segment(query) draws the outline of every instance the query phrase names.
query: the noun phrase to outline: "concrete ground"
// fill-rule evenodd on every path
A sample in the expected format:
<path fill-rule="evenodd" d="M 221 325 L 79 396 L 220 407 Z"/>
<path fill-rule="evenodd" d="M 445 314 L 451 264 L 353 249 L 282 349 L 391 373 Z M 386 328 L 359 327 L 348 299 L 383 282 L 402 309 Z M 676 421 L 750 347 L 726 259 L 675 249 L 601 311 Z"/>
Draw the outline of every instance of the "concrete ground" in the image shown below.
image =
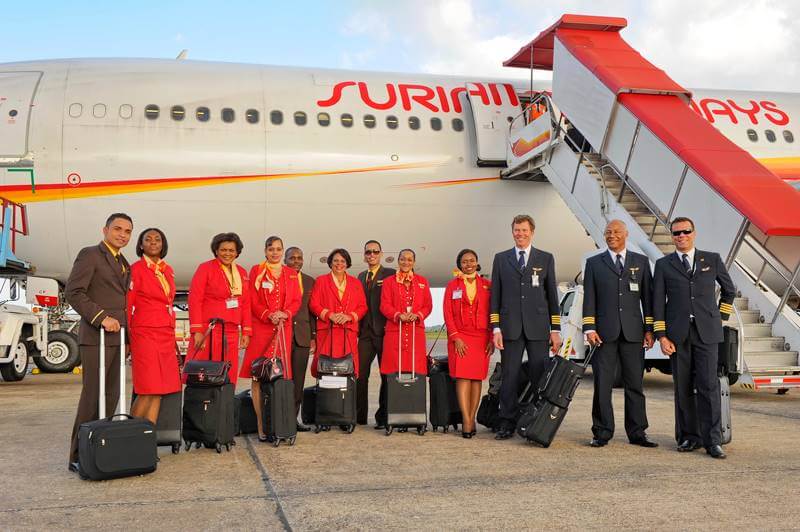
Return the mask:
<path fill-rule="evenodd" d="M 484 428 L 470 441 L 456 433 L 394 434 L 388 437 L 371 427 L 359 427 L 351 436 L 337 431 L 299 434 L 296 446 L 275 449 L 251 436 L 239 438 L 230 454 L 197 449 L 174 456 L 164 447 L 157 472 L 147 476 L 96 483 L 83 481 L 66 469 L 68 439 L 79 393 L 79 375 L 30 375 L 20 383 L 0 383 L 0 529 L 124 529 L 135 530 L 268 529 L 320 530 L 343 529 L 611 529 L 791 529 L 800 527 L 800 480 L 800 391 L 777 397 L 776 393 L 733 390 L 733 442 L 727 447 L 728 460 L 714 461 L 701 450 L 687 455 L 674 451 L 671 378 L 655 373 L 645 376 L 651 437 L 661 445 L 656 450 L 629 446 L 622 429 L 606 448 L 589 448 L 592 379 L 583 382 L 556 440 L 548 450 L 524 443 L 520 438 L 499 442 Z M 623 410 L 622 391 L 613 392 L 620 430 Z M 371 405 L 376 405 L 377 377 L 373 375 Z"/>

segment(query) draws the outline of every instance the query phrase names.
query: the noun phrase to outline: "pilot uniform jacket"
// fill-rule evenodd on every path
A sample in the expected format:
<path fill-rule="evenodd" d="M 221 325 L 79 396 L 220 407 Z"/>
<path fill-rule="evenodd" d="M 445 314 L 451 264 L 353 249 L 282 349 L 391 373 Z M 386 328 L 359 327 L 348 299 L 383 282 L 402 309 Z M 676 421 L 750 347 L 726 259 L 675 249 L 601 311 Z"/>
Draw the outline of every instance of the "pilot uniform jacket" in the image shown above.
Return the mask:
<path fill-rule="evenodd" d="M 723 341 L 722 321 L 727 320 L 733 309 L 732 305 L 736 289 L 718 253 L 695 249 L 695 265 L 690 273 L 686 271 L 677 253 L 671 253 L 655 263 L 653 301 L 654 333 L 658 339 L 666 335 L 672 342 L 682 342 L 689 336 L 690 316 L 694 316 L 695 324 L 701 340 L 707 344 L 719 343 Z M 716 283 L 720 284 L 721 292 L 718 305 L 716 297 Z"/>
<path fill-rule="evenodd" d="M 614 341 L 621 337 L 628 342 L 643 342 L 645 331 L 652 332 L 653 321 L 652 312 L 652 277 L 648 258 L 641 254 L 626 250 L 623 272 L 621 276 L 608 251 L 587 258 L 584 276 L 583 331 L 595 330 L 604 342 Z"/>
<path fill-rule="evenodd" d="M 298 272 L 298 276 L 300 280 L 302 294 L 300 306 L 296 313 L 293 316 L 293 335 L 294 343 L 300 347 L 309 347 L 311 340 L 315 338 L 316 330 L 316 320 L 310 315 L 308 304 L 315 281 L 314 277 Z"/>
<path fill-rule="evenodd" d="M 97 346 L 100 342 L 100 325 L 105 317 L 110 316 L 118 320 L 122 327 L 126 327 L 126 296 L 130 281 L 130 264 L 120 252 L 116 258 L 105 243 L 83 248 L 76 258 L 65 288 L 65 299 L 81 317 L 78 337 L 80 344 Z M 120 342 L 120 333 L 107 333 L 104 338 L 107 345 L 118 346 Z"/>
<path fill-rule="evenodd" d="M 504 339 L 518 340 L 523 333 L 528 340 L 548 341 L 550 331 L 560 331 L 560 313 L 553 256 L 548 252 L 531 247 L 531 252 L 525 267 L 521 271 L 518 265 L 515 247 L 499 253 L 494 256 L 491 283 L 491 299 L 490 322 L 493 327 L 500 327 Z M 534 273 L 538 278 L 538 286 L 533 286 Z"/>
<path fill-rule="evenodd" d="M 360 325 L 359 337 L 364 338 L 371 335 L 380 339 L 384 336 L 385 331 L 386 317 L 380 312 L 381 294 L 381 290 L 385 279 L 392 276 L 397 272 L 393 269 L 380 266 L 375 275 L 375 276 L 368 285 L 367 279 L 368 270 L 359 273 L 358 278 L 362 285 L 367 299 L 368 310 Z"/>

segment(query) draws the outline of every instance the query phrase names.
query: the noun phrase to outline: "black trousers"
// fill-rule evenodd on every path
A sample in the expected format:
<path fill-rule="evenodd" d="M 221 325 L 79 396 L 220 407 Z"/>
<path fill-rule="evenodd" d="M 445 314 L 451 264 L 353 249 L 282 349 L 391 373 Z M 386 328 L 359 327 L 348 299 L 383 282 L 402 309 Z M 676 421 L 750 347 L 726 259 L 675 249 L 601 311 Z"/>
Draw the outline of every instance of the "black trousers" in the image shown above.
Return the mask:
<path fill-rule="evenodd" d="M 356 384 L 357 423 L 363 425 L 368 423 L 368 384 L 373 360 L 377 357 L 379 365 L 382 358 L 383 338 L 372 335 L 367 335 L 359 339 L 358 345 L 359 357 L 359 377 Z M 379 407 L 375 414 L 375 420 L 378 425 L 385 425 L 387 420 L 386 378 L 381 374 L 381 382 L 379 390 Z"/>
<path fill-rule="evenodd" d="M 624 407 L 625 419 L 625 430 L 630 441 L 644 437 L 648 425 L 643 387 L 644 353 L 642 342 L 629 342 L 621 337 L 613 341 L 604 341 L 597 349 L 591 361 L 594 379 L 594 388 L 592 412 L 592 431 L 595 438 L 607 441 L 613 437 L 615 428 L 612 393 L 618 363 L 620 365 L 624 386 L 625 403 Z"/>
<path fill-rule="evenodd" d="M 721 402 L 719 384 L 717 373 L 718 344 L 703 343 L 695 326 L 692 322 L 688 336 L 682 343 L 676 343 L 676 351 L 671 358 L 675 397 L 676 429 L 676 439 L 678 443 L 689 440 L 707 447 L 721 444 Z"/>
<path fill-rule="evenodd" d="M 292 363 L 292 373 L 294 385 L 295 407 L 295 416 L 299 413 L 302 401 L 309 356 L 310 348 L 308 347 L 299 346 L 293 339 L 292 344 L 291 365 Z"/>
<path fill-rule="evenodd" d="M 81 424 L 98 419 L 99 415 L 99 345 L 79 345 L 82 362 L 82 388 L 72 433 L 69 461 L 73 462 L 78 461 L 78 431 Z M 114 415 L 119 399 L 120 373 L 119 369 L 120 359 L 119 345 L 111 346 L 107 344 L 105 355 L 105 376 L 106 416 Z"/>
<path fill-rule="evenodd" d="M 523 352 L 527 352 L 528 357 L 529 375 L 532 386 L 537 386 L 542 376 L 545 372 L 548 359 L 548 348 L 549 342 L 545 340 L 528 340 L 523 334 L 520 338 L 513 340 L 503 339 L 504 349 L 501 353 L 501 372 L 502 380 L 500 390 L 500 417 L 508 424 L 515 424 L 519 409 L 518 387 L 520 378 L 519 374 L 522 363 Z"/>

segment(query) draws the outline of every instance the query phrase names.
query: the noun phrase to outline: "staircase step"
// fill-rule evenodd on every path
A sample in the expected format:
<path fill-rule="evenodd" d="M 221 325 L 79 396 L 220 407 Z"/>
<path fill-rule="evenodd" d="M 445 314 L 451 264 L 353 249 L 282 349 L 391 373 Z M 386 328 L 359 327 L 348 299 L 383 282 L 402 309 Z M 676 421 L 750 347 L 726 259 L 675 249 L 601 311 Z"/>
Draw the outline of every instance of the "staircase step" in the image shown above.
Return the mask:
<path fill-rule="evenodd" d="M 635 201 L 624 201 L 620 203 L 623 208 L 630 213 L 640 213 L 645 214 L 650 212 L 647 207 L 637 200 Z"/>
<path fill-rule="evenodd" d="M 745 297 L 736 297 L 735 299 L 734 297 L 733 305 L 738 309 L 743 310 L 747 310 L 748 308 L 749 303 L 749 299 Z"/>
<path fill-rule="evenodd" d="M 743 344 L 744 351 L 748 353 L 774 351 L 781 351 L 784 349 L 785 341 L 785 337 L 766 336 L 768 337 L 745 337 Z"/>
<path fill-rule="evenodd" d="M 637 215 L 633 217 L 635 222 L 642 227 L 652 227 L 656 220 L 656 216 L 649 214 L 644 215 Z"/>
<path fill-rule="evenodd" d="M 763 338 L 772 337 L 772 327 L 770 324 L 754 323 L 744 324 L 743 327 L 742 337 L 757 338 Z"/>
<path fill-rule="evenodd" d="M 670 244 L 657 244 L 658 249 L 662 252 L 662 253 L 667 254 L 673 251 L 673 246 Z"/>
<path fill-rule="evenodd" d="M 743 324 L 755 324 L 760 322 L 760 311 L 756 310 L 740 310 L 738 312 Z M 735 316 L 729 321 L 732 323 L 736 322 Z"/>
<path fill-rule="evenodd" d="M 765 351 L 756 353 L 745 353 L 744 357 L 747 364 L 748 369 L 753 368 L 761 368 L 762 371 L 767 368 L 796 366 L 798 364 L 797 351 Z"/>
<path fill-rule="evenodd" d="M 670 248 L 672 243 L 672 239 L 670 235 L 659 234 L 655 234 L 651 239 L 652 242 L 658 245 L 670 245 Z"/>
<path fill-rule="evenodd" d="M 765 367 L 761 366 L 747 367 L 752 376 L 768 376 L 787 375 L 800 374 L 800 366 L 793 365 L 791 366 L 769 366 Z"/>

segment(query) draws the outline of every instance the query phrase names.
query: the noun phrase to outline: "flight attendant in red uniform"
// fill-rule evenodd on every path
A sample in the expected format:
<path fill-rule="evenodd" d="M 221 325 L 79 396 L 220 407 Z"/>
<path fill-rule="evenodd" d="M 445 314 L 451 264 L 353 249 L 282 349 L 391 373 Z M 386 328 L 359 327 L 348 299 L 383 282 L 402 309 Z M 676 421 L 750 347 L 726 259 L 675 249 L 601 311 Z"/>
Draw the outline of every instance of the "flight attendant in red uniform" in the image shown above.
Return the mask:
<path fill-rule="evenodd" d="M 404 249 L 398 254 L 398 272 L 393 276 L 385 278 L 382 291 L 380 310 L 387 319 L 385 329 L 382 358 L 380 368 L 382 374 L 387 375 L 403 372 L 408 373 L 412 371 L 412 344 L 414 357 L 414 373 L 427 375 L 426 342 L 424 319 L 432 312 L 432 300 L 428 281 L 423 277 L 414 273 L 415 253 L 412 249 Z M 402 363 L 398 366 L 398 354 Z M 402 324 L 402 338 L 400 337 Z"/>
<path fill-rule="evenodd" d="M 480 403 L 482 381 L 487 377 L 489 359 L 494 350 L 491 330 L 489 325 L 491 282 L 477 275 L 479 268 L 477 253 L 469 249 L 463 249 L 457 257 L 458 272 L 456 278 L 449 282 L 445 291 L 443 305 L 444 318 L 448 333 L 448 364 L 451 377 L 456 378 L 456 391 L 463 418 L 462 437 L 471 438 L 476 432 L 476 414 Z"/>
<path fill-rule="evenodd" d="M 131 282 L 127 297 L 127 319 L 131 353 L 133 386 L 137 396 L 131 408 L 131 414 L 136 417 L 145 417 L 155 424 L 160 410 L 161 396 L 181 391 L 181 384 L 175 339 L 175 314 L 173 308 L 175 289 L 173 269 L 163 260 L 168 250 L 167 240 L 161 229 L 149 228 L 140 234 L 136 247 L 136 253 L 141 259 L 131 266 Z"/>
<path fill-rule="evenodd" d="M 282 240 L 276 236 L 270 236 L 265 243 L 265 261 L 252 267 L 250 277 L 252 283 L 251 300 L 253 335 L 250 343 L 247 347 L 239 378 L 252 378 L 251 365 L 256 358 L 262 356 L 282 358 L 285 378 L 292 379 L 291 355 L 292 337 L 292 318 L 299 309 L 301 302 L 300 282 L 297 271 L 282 265 L 284 248 Z M 258 425 L 260 441 L 267 441 L 267 435 L 263 433 L 261 388 L 259 381 L 251 380 L 251 392 Z M 282 341 L 277 335 L 282 326 L 283 334 Z M 285 348 L 289 352 L 280 352 Z"/>
<path fill-rule="evenodd" d="M 236 382 L 238 375 L 238 352 L 240 348 L 247 348 L 252 334 L 250 300 L 250 287 L 246 270 L 234 263 L 244 247 L 237 233 L 221 233 L 212 238 L 211 249 L 215 259 L 199 265 L 191 281 L 188 300 L 189 310 L 190 330 L 193 334 L 190 343 L 189 351 L 193 358 L 202 359 L 209 359 L 208 347 L 213 341 L 213 354 L 216 360 L 220 359 L 222 348 L 221 326 L 217 325 L 209 338 L 203 339 L 210 320 L 216 318 L 224 320 L 225 326 L 226 360 L 230 363 L 229 378 L 232 383 Z M 239 331 L 241 325 L 241 337 Z"/>
<path fill-rule="evenodd" d="M 328 355 L 334 358 L 340 358 L 352 353 L 356 379 L 359 371 L 357 342 L 359 322 L 367 312 L 366 298 L 361 283 L 357 278 L 347 274 L 346 270 L 352 266 L 351 257 L 346 250 L 340 248 L 332 251 L 327 258 L 327 263 L 331 270 L 330 274 L 321 276 L 316 279 L 309 301 L 309 310 L 317 316 L 316 349 L 311 368 L 313 377 L 319 378 L 317 367 L 319 354 Z"/>

